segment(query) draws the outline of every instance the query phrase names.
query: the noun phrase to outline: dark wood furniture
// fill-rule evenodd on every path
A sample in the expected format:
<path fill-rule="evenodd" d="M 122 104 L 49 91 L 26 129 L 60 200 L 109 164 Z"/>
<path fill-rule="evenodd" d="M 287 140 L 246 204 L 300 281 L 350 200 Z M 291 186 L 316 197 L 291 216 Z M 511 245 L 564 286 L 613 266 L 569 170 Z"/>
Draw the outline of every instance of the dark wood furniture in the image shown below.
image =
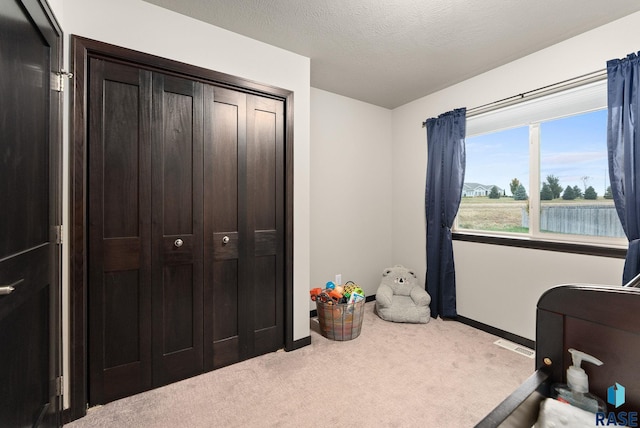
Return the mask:
<path fill-rule="evenodd" d="M 548 290 L 539 300 L 537 309 L 535 373 L 475 427 L 520 427 L 531 426 L 536 422 L 540 403 L 548 396 L 551 384 L 559 382 L 566 383 L 566 370 L 572 362 L 568 349 L 573 347 L 599 358 L 604 364 L 600 367 L 584 364 L 583 368 L 588 373 L 590 391 L 606 401 L 608 388 L 618 382 L 626 388 L 626 403 L 616 409 L 609 405 L 609 411 L 638 411 L 640 407 L 640 375 L 637 358 L 640 353 L 640 289 L 629 286 L 563 285 Z"/>

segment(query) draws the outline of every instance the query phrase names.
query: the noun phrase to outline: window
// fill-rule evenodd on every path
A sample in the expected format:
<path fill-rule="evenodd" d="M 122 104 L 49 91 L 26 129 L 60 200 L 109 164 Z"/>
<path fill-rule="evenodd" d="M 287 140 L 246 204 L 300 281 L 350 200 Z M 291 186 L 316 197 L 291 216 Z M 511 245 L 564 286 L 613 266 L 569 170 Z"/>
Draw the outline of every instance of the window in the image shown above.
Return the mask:
<path fill-rule="evenodd" d="M 458 228 L 496 232 L 511 232 L 528 233 L 528 225 L 523 222 L 523 212 L 527 211 L 528 203 L 527 198 L 512 197 L 513 193 L 509 186 L 511 179 L 518 177 L 523 188 L 528 190 L 529 160 L 529 127 L 518 127 L 465 139 L 466 163 L 465 180 L 462 193 L 462 199 L 458 215 Z"/>
<path fill-rule="evenodd" d="M 472 233 L 527 236 L 539 239 L 608 244 L 623 243 L 624 234 L 611 195 L 609 184 L 606 141 L 607 123 L 606 96 L 606 81 L 599 81 L 468 118 L 467 124 L 465 180 L 455 230 Z"/>

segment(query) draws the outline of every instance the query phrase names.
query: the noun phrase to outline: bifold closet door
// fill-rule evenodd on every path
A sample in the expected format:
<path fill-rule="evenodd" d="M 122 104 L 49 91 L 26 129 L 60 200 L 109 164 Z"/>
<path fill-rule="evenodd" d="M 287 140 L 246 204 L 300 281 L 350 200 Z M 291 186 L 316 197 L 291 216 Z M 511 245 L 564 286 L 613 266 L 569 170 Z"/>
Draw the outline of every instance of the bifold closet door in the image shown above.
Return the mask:
<path fill-rule="evenodd" d="M 206 264 L 205 309 L 205 369 L 209 370 L 237 362 L 246 358 L 248 319 L 248 307 L 240 303 L 250 300 L 245 256 L 247 243 L 246 232 L 246 128 L 246 95 L 240 92 L 206 85 L 205 93 L 205 259 L 211 262 Z"/>
<path fill-rule="evenodd" d="M 213 262 L 206 264 L 205 301 L 205 370 L 216 368 L 282 348 L 284 341 L 283 315 L 284 309 L 284 136 L 283 102 L 218 87 L 206 86 L 205 94 L 205 259 Z"/>
<path fill-rule="evenodd" d="M 203 95 L 201 83 L 155 73 L 153 79 L 152 148 L 152 264 L 153 371 L 154 387 L 198 374 L 203 372 Z"/>
<path fill-rule="evenodd" d="M 202 84 L 98 59 L 90 59 L 89 128 L 89 336 L 90 404 L 98 404 L 108 402 L 203 372 L 203 226 Z"/>
<path fill-rule="evenodd" d="M 277 350 L 284 345 L 284 214 L 285 203 L 284 164 L 284 103 L 279 100 L 247 94 L 247 226 L 249 237 L 247 249 L 248 261 L 248 277 L 251 278 L 250 293 L 252 297 L 249 301 L 251 309 L 250 326 L 250 357 Z"/>
<path fill-rule="evenodd" d="M 285 207 L 284 154 L 284 101 L 269 98 L 94 58 L 89 61 L 88 133 L 89 181 L 89 399 L 92 405 L 104 403 L 281 348 L 284 344 L 284 211 Z"/>
<path fill-rule="evenodd" d="M 150 119 L 151 115 L 151 72 L 98 59 L 91 59 L 89 63 L 89 148 L 89 274 L 88 307 L 89 329 L 89 399 L 91 404 L 104 403 L 152 388 L 151 328 L 151 161 Z"/>

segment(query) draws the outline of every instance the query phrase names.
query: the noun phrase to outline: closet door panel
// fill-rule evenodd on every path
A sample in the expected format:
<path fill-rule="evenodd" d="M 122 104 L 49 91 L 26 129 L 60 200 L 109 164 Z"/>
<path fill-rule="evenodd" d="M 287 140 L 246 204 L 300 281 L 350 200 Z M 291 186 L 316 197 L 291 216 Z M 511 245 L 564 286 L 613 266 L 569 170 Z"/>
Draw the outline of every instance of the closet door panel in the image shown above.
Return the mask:
<path fill-rule="evenodd" d="M 163 123 L 163 129 L 162 140 L 155 143 L 162 146 L 162 164 L 158 165 L 162 171 L 163 199 L 165 203 L 165 210 L 163 218 L 163 234 L 168 235 L 192 235 L 194 227 L 193 222 L 194 188 L 193 184 L 194 162 L 202 159 L 194 159 L 194 132 L 200 132 L 193 128 L 197 106 L 193 104 L 199 100 L 194 100 L 193 88 L 194 82 L 167 81 L 162 95 Z M 183 92 L 181 93 L 169 92 L 172 90 Z"/>
<path fill-rule="evenodd" d="M 150 115 L 151 73 L 134 68 L 92 58 L 89 65 L 90 91 L 88 113 L 91 125 L 89 133 L 89 178 L 90 182 L 89 207 L 89 333 L 90 403 L 95 404 L 107 402 L 151 388 L 151 337 L 150 202 Z"/>
<path fill-rule="evenodd" d="M 279 349 L 283 345 L 284 271 L 284 171 L 283 167 L 284 153 L 284 131 L 283 101 L 250 95 L 247 100 L 247 157 L 248 229 L 251 236 L 248 243 L 250 285 L 250 310 L 252 314 L 251 339 L 253 346 L 252 355 L 259 355 Z"/>
<path fill-rule="evenodd" d="M 246 335 L 242 333 L 247 329 L 246 311 L 241 304 L 247 299 L 245 264 L 241 255 L 245 249 L 245 233 L 242 225 L 246 224 L 244 178 L 246 163 L 243 159 L 246 148 L 246 96 L 238 92 L 208 85 L 205 90 L 205 176 L 206 260 L 212 260 L 207 265 L 207 286 L 205 290 L 205 335 L 208 344 L 205 350 L 206 370 L 218 368 L 244 359 L 246 354 Z"/>
<path fill-rule="evenodd" d="M 109 290 L 105 295 L 105 321 L 104 335 L 105 347 L 104 361 L 105 367 L 118 367 L 140 359 L 140 349 L 136 345 L 140 340 L 139 329 L 130 327 L 138 325 L 140 300 L 139 295 L 139 279 L 138 272 L 134 270 L 111 272 L 105 274 L 105 288 Z"/>
<path fill-rule="evenodd" d="M 164 309 L 164 321 L 163 354 L 166 355 L 194 347 L 193 304 L 194 299 L 192 282 L 194 278 L 192 265 L 186 264 L 178 264 L 169 268 L 165 268 L 163 281 Z M 185 317 L 184 314 L 189 314 L 189 317 Z"/>
<path fill-rule="evenodd" d="M 238 312 L 238 298 L 239 294 L 238 283 L 238 259 L 233 260 L 222 260 L 214 262 L 213 275 L 216 279 L 213 291 L 215 298 L 213 311 L 207 315 L 211 317 L 212 327 L 212 354 L 208 359 L 209 363 L 208 368 L 210 369 L 222 367 L 240 361 L 241 357 L 240 340 L 241 335 L 239 330 L 240 322 Z"/>
<path fill-rule="evenodd" d="M 276 350 L 282 346 L 281 334 L 282 334 L 278 311 L 282 310 L 282 305 L 277 302 L 280 295 L 277 282 L 279 275 L 277 274 L 278 264 L 277 256 L 263 256 L 261 257 L 256 257 L 255 264 L 256 272 L 259 272 L 254 281 L 255 298 L 256 304 L 254 317 L 253 336 L 255 342 L 254 347 L 255 355 L 259 355 Z"/>
<path fill-rule="evenodd" d="M 153 246 L 154 251 L 153 264 L 153 369 L 154 387 L 201 373 L 203 369 L 203 332 L 202 323 L 203 261 L 202 246 L 203 232 L 202 211 L 203 189 L 202 184 L 203 164 L 202 151 L 203 103 L 202 84 L 188 80 L 159 74 L 153 74 Z"/>
<path fill-rule="evenodd" d="M 278 117 L 273 100 L 251 97 L 250 104 L 252 119 L 249 130 L 250 140 L 248 151 L 250 170 L 250 198 L 254 205 L 254 212 L 253 225 L 256 231 L 277 230 L 277 208 L 278 186 L 283 183 L 278 174 L 278 168 L 277 161 L 282 142 L 278 141 L 277 128 Z"/>

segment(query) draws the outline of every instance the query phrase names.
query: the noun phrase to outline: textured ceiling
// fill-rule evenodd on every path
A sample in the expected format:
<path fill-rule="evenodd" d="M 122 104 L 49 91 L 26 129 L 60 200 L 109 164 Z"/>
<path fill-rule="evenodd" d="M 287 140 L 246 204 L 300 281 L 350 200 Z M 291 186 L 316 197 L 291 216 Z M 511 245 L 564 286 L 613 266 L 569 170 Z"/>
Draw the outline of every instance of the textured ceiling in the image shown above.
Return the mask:
<path fill-rule="evenodd" d="M 394 108 L 579 34 L 640 10 L 639 0 L 340 0 L 144 0 L 168 9 L 299 54 L 311 58 L 311 86 L 388 108 Z"/>

